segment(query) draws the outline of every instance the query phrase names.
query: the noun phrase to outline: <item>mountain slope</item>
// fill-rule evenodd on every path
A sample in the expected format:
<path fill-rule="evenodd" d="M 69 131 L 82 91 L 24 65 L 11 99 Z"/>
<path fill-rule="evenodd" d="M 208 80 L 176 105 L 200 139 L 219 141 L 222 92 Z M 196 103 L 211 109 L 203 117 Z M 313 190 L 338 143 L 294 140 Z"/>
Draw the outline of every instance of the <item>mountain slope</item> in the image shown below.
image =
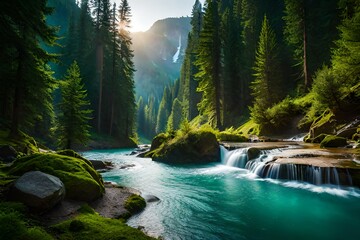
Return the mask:
<path fill-rule="evenodd" d="M 160 99 L 163 92 L 163 87 L 174 81 L 179 77 L 181 65 L 183 60 L 184 54 L 186 47 L 188 34 L 191 28 L 190 22 L 190 18 L 186 17 L 180 18 L 169 18 L 155 22 L 153 26 L 146 32 L 132 33 L 134 54 L 135 54 L 134 60 L 136 69 L 135 76 L 136 96 L 142 96 L 145 100 L 152 94 L 158 99 Z M 179 53 L 179 57 L 175 63 L 173 60 L 173 56 L 177 53 L 179 45 L 179 40 L 181 45 Z"/>

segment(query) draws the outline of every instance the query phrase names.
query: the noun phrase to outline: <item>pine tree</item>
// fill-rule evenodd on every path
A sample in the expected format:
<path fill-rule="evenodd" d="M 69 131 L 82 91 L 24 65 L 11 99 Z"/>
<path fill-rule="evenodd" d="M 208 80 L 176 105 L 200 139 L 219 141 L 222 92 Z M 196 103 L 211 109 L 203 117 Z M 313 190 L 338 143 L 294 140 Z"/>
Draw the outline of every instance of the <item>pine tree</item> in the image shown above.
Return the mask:
<path fill-rule="evenodd" d="M 63 148 L 70 149 L 76 144 L 84 144 L 88 141 L 90 136 L 89 131 L 90 128 L 89 121 L 91 119 L 90 115 L 92 111 L 87 108 L 90 104 L 87 98 L 87 94 L 82 83 L 80 75 L 80 69 L 75 61 L 69 68 L 65 77 L 61 85 L 61 101 L 59 105 L 60 114 L 58 117 L 58 125 L 57 130 L 58 132 L 59 146 Z"/>
<path fill-rule="evenodd" d="M 169 91 L 168 87 L 165 87 L 162 99 L 159 106 L 159 112 L 158 110 L 156 129 L 156 133 L 164 132 L 166 129 L 166 124 L 170 114 L 171 108 L 171 100 L 170 89 Z"/>
<path fill-rule="evenodd" d="M 131 48 L 132 44 L 132 40 L 130 35 L 131 13 L 131 9 L 129 5 L 127 0 L 122 0 L 119 10 L 120 39 L 120 66 L 121 70 L 120 74 L 121 84 L 121 91 L 117 94 L 121 94 L 123 106 L 123 111 L 122 109 L 123 116 L 122 121 L 125 123 L 124 128 L 124 137 L 127 138 L 133 136 L 135 129 L 135 120 L 136 110 L 134 74 L 135 70 L 133 59 L 134 56 L 133 51 Z"/>
<path fill-rule="evenodd" d="M 333 55 L 332 62 L 333 67 L 336 73 L 340 75 L 342 79 L 343 88 L 350 90 L 350 87 L 359 83 L 360 77 L 360 20 L 360 3 L 357 1 L 348 1 L 344 8 L 343 20 L 339 28 L 340 32 L 340 38 L 336 42 L 336 48 Z"/>
<path fill-rule="evenodd" d="M 167 130 L 169 131 L 174 130 L 178 130 L 184 118 L 183 119 L 182 105 L 180 101 L 176 98 L 175 98 L 174 102 L 173 100 L 172 110 L 167 123 Z"/>
<path fill-rule="evenodd" d="M 281 97 L 281 89 L 278 87 L 281 86 L 281 77 L 279 69 L 278 50 L 276 42 L 276 38 L 275 34 L 271 28 L 268 21 L 265 15 L 263 22 L 258 45 L 258 49 L 256 53 L 256 58 L 254 70 L 255 72 L 255 79 L 252 85 L 253 95 L 255 100 L 254 105 L 251 109 L 250 107 L 252 117 L 258 124 L 266 120 L 266 117 L 264 117 L 265 111 L 278 101 Z"/>
<path fill-rule="evenodd" d="M 40 45 L 40 40 L 43 45 L 54 45 L 56 38 L 55 33 L 55 29 L 48 26 L 45 21 L 47 15 L 51 13 L 52 9 L 48 8 L 45 0 L 24 1 L 17 0 L 13 1 L 2 1 L 0 5 L 0 11 L 1 31 L 2 37 L 0 41 L 1 55 L 0 59 L 1 63 L 0 79 L 1 87 L 5 93 L 2 100 L 4 116 L 6 115 L 11 124 L 11 135 L 16 136 L 20 128 L 27 130 L 31 129 L 35 122 L 40 119 L 46 119 L 45 115 L 52 116 L 52 91 L 54 87 L 54 80 L 47 64 L 50 61 L 55 60 L 54 56 L 45 51 Z M 17 6 L 16 11 L 14 11 L 14 6 Z"/>
<path fill-rule="evenodd" d="M 220 29 L 220 22 L 218 8 L 218 0 L 208 0 L 205 4 L 204 24 L 200 36 L 200 42 L 198 52 L 198 57 L 196 64 L 200 70 L 196 75 L 199 82 L 198 89 L 197 89 L 202 95 L 201 101 L 198 105 L 200 113 L 203 115 L 207 115 L 211 124 L 215 127 L 220 128 L 222 127 L 222 118 L 221 93 L 222 93 L 220 80 L 221 81 L 220 75 L 221 71 L 221 45 L 219 29 Z"/>
<path fill-rule="evenodd" d="M 337 0 L 320 0 L 316 1 L 306 0 L 285 0 L 285 14 L 284 18 L 285 24 L 284 34 L 287 42 L 292 48 L 295 64 L 299 69 L 298 79 L 302 79 L 305 92 L 311 89 L 313 73 L 325 63 L 329 63 L 330 59 L 330 49 L 335 38 L 336 34 L 336 26 L 338 22 L 337 9 Z"/>

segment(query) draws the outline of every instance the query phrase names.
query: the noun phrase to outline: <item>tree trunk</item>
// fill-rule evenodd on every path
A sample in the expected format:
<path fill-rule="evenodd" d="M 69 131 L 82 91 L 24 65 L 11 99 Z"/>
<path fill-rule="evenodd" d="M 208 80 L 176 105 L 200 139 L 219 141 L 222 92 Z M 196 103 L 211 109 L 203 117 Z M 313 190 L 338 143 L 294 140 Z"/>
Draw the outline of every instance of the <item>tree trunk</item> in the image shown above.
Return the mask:
<path fill-rule="evenodd" d="M 23 73 L 25 54 L 23 50 L 22 49 L 18 49 L 19 54 L 18 56 L 18 60 L 17 73 L 15 87 L 13 104 L 12 111 L 12 116 L 11 127 L 10 136 L 15 137 L 18 135 L 19 131 L 19 125 L 20 115 L 22 111 L 22 104 L 21 102 L 23 98 L 23 86 L 25 85 L 23 77 Z M 24 42 L 26 37 L 24 33 Z"/>
<path fill-rule="evenodd" d="M 304 60 L 303 67 L 304 76 L 305 92 L 308 92 L 311 86 L 311 84 L 308 73 L 307 53 L 307 35 L 306 16 L 306 9 L 305 5 L 303 11 L 303 56 Z"/>
<path fill-rule="evenodd" d="M 99 95 L 98 110 L 97 129 L 99 133 L 101 132 L 101 128 L 102 112 L 102 104 L 103 86 L 103 75 L 102 77 L 103 69 L 103 47 L 101 43 L 97 45 L 97 62 L 96 66 L 97 70 L 97 76 L 99 83 Z"/>

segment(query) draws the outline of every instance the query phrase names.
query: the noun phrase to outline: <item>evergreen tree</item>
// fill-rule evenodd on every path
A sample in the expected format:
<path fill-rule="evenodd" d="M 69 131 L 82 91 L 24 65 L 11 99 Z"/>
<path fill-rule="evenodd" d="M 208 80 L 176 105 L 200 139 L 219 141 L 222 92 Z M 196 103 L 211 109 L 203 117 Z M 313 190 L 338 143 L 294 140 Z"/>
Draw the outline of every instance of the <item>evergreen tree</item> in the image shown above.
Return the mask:
<path fill-rule="evenodd" d="M 312 84 L 312 78 L 317 69 L 321 67 L 325 63 L 329 63 L 330 57 L 330 49 L 335 38 L 336 34 L 336 26 L 338 22 L 337 11 L 337 0 L 320 0 L 316 1 L 306 0 L 285 0 L 285 14 L 284 19 L 285 23 L 284 34 L 287 42 L 292 47 L 295 64 L 300 69 L 298 78 L 303 80 L 304 91 L 309 91 Z"/>
<path fill-rule="evenodd" d="M 219 29 L 220 31 L 220 22 L 218 8 L 218 0 L 209 0 L 205 2 L 204 24 L 200 36 L 200 42 L 198 52 L 198 57 L 196 64 L 200 70 L 196 75 L 199 81 L 198 90 L 202 95 L 201 101 L 198 105 L 200 113 L 203 115 L 207 115 L 211 124 L 215 127 L 220 128 L 222 127 L 222 119 L 221 92 L 222 94 L 221 85 L 221 43 Z"/>
<path fill-rule="evenodd" d="M 360 3 L 357 1 L 347 1 L 347 4 L 345 4 L 344 9 L 343 19 L 341 24 L 339 28 L 340 32 L 340 39 L 336 41 L 336 48 L 333 55 L 332 62 L 333 67 L 335 72 L 341 77 L 344 89 L 350 90 L 350 87 L 355 85 L 359 83 L 360 77 Z"/>
<path fill-rule="evenodd" d="M 250 108 L 252 117 L 257 123 L 261 123 L 267 120 L 265 116 L 264 118 L 265 111 L 281 99 L 281 89 L 278 88 L 281 86 L 281 78 L 279 69 L 278 50 L 276 42 L 276 38 L 275 34 L 271 28 L 268 21 L 265 15 L 263 22 L 258 45 L 258 49 L 256 53 L 256 60 L 254 69 L 255 73 L 255 79 L 252 85 L 253 94 L 254 98 L 254 106 Z"/>
<path fill-rule="evenodd" d="M 158 114 L 157 116 L 156 133 L 164 132 L 166 129 L 166 124 L 170 114 L 171 108 L 171 97 L 170 90 L 167 88 L 169 87 L 165 87 L 162 99 L 160 103 Z"/>
<path fill-rule="evenodd" d="M 133 136 L 135 129 L 135 121 L 136 109 L 135 92 L 134 73 L 135 71 L 133 59 L 134 56 L 133 51 L 131 48 L 132 42 L 129 29 L 131 21 L 131 9 L 129 5 L 127 0 L 122 0 L 119 10 L 120 40 L 120 68 L 121 92 L 117 93 L 122 97 L 122 110 L 123 116 L 122 121 L 125 123 L 124 128 L 124 132 L 123 136 L 126 138 Z"/>
<path fill-rule="evenodd" d="M 145 105 L 142 97 L 140 95 L 140 97 L 137 104 L 137 110 L 138 108 L 137 115 L 137 124 L 138 132 L 141 136 L 145 135 L 146 130 L 146 126 L 145 109 Z"/>
<path fill-rule="evenodd" d="M 1 31 L 2 37 L 0 41 L 1 61 L 0 81 L 3 94 L 1 97 L 2 111 L 4 115 L 11 124 L 11 134 L 16 136 L 20 128 L 28 131 L 38 119 L 48 119 L 43 115 L 52 116 L 52 91 L 54 87 L 54 81 L 52 77 L 52 73 L 46 64 L 50 61 L 54 60 L 54 56 L 50 54 L 40 47 L 40 42 L 45 45 L 53 45 L 56 39 L 55 34 L 55 29 L 48 26 L 45 21 L 47 15 L 53 11 L 46 6 L 47 1 L 43 0 L 36 0 L 29 2 L 17 0 L 11 2 L 5 1 L 0 2 L 0 13 Z M 17 6 L 15 12 L 13 6 Z"/>
<path fill-rule="evenodd" d="M 59 105 L 60 114 L 58 117 L 58 125 L 57 130 L 58 132 L 59 146 L 63 148 L 70 149 L 76 144 L 84 144 L 88 141 L 90 136 L 89 132 L 90 126 L 88 123 L 90 119 L 91 110 L 88 109 L 89 103 L 87 99 L 87 94 L 81 81 L 80 70 L 76 62 L 74 62 L 69 68 L 65 77 L 61 85 L 61 101 Z"/>
<path fill-rule="evenodd" d="M 169 131 L 174 130 L 178 130 L 183 120 L 182 104 L 181 103 L 176 97 L 175 99 L 172 106 L 172 110 L 168 120 L 167 126 L 167 130 Z"/>

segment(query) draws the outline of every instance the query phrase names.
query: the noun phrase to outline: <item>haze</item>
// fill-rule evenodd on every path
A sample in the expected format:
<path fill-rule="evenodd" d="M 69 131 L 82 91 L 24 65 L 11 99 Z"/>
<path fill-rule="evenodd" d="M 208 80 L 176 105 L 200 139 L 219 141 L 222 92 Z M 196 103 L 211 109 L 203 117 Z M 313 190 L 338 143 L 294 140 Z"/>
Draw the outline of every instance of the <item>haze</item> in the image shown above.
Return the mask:
<path fill-rule="evenodd" d="M 171 17 L 191 16 L 192 7 L 196 0 L 133 0 L 128 0 L 130 6 L 132 11 L 132 16 L 131 31 L 134 32 L 143 31 L 147 31 L 152 25 L 152 24 L 158 20 Z M 119 7 L 121 0 L 115 0 L 115 1 Z M 204 0 L 200 1 L 204 4 Z"/>

